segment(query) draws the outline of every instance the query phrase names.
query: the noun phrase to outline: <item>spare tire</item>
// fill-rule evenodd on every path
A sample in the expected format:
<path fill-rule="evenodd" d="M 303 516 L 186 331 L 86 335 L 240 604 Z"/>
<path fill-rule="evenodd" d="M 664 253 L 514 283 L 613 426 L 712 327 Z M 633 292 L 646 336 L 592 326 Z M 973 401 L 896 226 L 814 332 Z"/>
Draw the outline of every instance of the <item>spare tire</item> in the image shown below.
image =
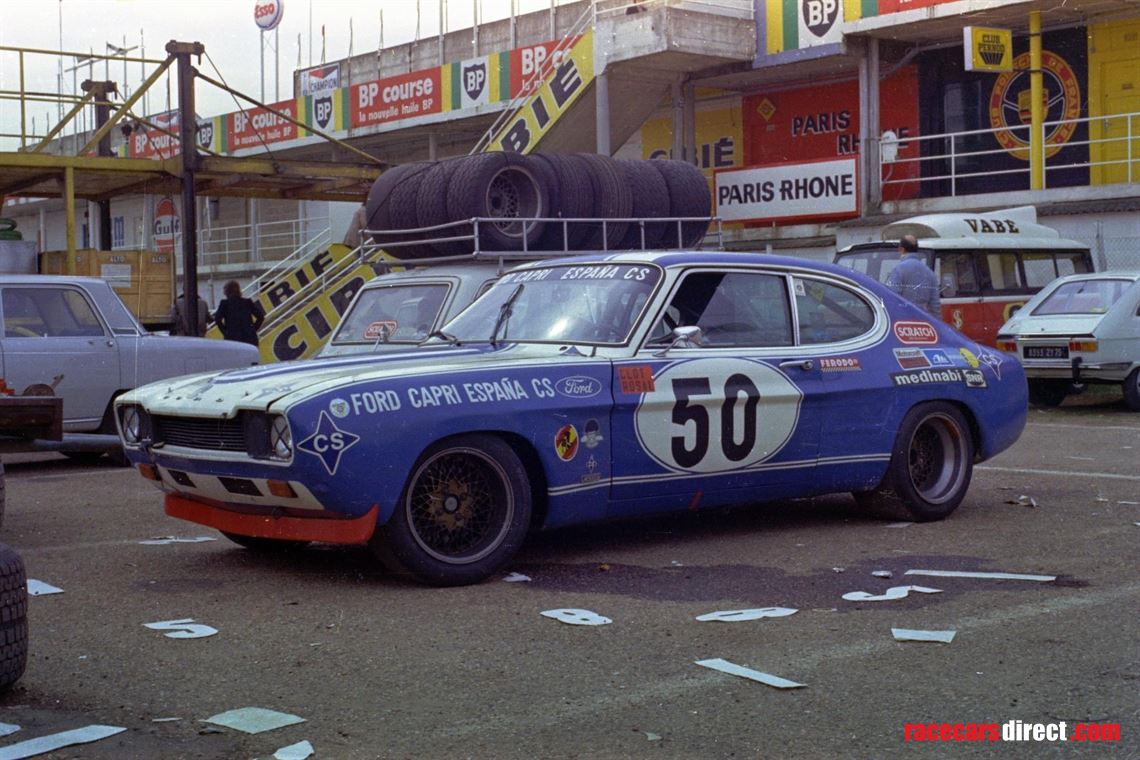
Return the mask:
<path fill-rule="evenodd" d="M 436 162 L 418 162 L 410 165 L 409 169 L 393 187 L 389 196 L 390 226 L 386 229 L 412 229 L 420 226 L 417 208 L 419 190 L 428 173 Z M 435 255 L 435 249 L 430 245 L 404 245 L 386 249 L 387 253 L 398 259 L 409 259 L 430 257 Z M 377 242 L 406 242 L 422 239 L 426 236 L 422 233 L 407 233 L 394 236 L 386 236 Z"/>
<path fill-rule="evenodd" d="M 537 164 L 549 167 L 548 185 L 551 211 L 547 216 L 565 218 L 589 218 L 593 213 L 592 187 L 584 162 L 577 157 L 558 154 L 535 153 L 530 156 Z M 590 228 L 582 222 L 564 224 L 548 223 L 538 243 L 538 249 L 548 251 L 577 250 L 590 233 Z"/>
<path fill-rule="evenodd" d="M 388 169 L 374 182 L 369 191 L 365 205 L 365 229 L 374 230 L 391 229 L 390 202 L 390 193 L 402 177 L 413 168 L 415 164 L 403 164 Z"/>
<path fill-rule="evenodd" d="M 630 217 L 632 213 L 632 195 L 623 173 L 615 160 L 610 157 L 597 154 L 579 153 L 578 157 L 584 162 L 587 174 L 591 181 L 594 201 L 593 217 L 601 219 L 617 219 Z M 624 238 L 629 226 L 629 222 L 616 222 L 608 225 L 591 225 L 590 234 L 581 246 L 585 249 L 616 249 Z"/>
<path fill-rule="evenodd" d="M 459 157 L 438 162 L 426 172 L 417 192 L 416 213 L 419 227 L 429 227 L 454 221 L 448 213 L 447 203 L 448 189 L 454 172 L 469 157 Z M 432 247 L 436 255 L 444 256 L 457 255 L 472 252 L 472 241 L 433 242 Z M 457 225 L 424 233 L 427 238 L 441 238 L 472 234 L 470 225 Z"/>
<path fill-rule="evenodd" d="M 666 217 L 670 215 L 670 201 L 668 187 L 662 175 L 648 161 L 628 160 L 617 160 L 618 165 L 622 169 L 632 197 L 632 216 L 641 219 L 646 219 Z M 653 249 L 658 247 L 666 232 L 666 223 L 644 223 L 644 240 L 641 224 L 632 223 L 618 247 L 625 249 Z"/>
<path fill-rule="evenodd" d="M 535 159 L 515 153 L 491 152 L 469 156 L 463 160 L 452 175 L 447 197 L 448 213 L 453 221 L 477 217 L 501 219 L 498 223 L 480 223 L 479 228 L 479 247 L 488 250 L 521 250 L 534 249 L 544 230 L 542 222 L 524 222 L 516 220 L 548 216 L 550 212 L 548 189 L 542 179 L 544 169 L 535 167 Z"/>
<path fill-rule="evenodd" d="M 27 658 L 28 630 L 26 613 L 27 609 L 27 580 L 25 566 L 19 554 L 9 546 L 0 543 L 0 692 L 5 691 L 17 682 L 25 670 Z"/>
<path fill-rule="evenodd" d="M 695 166 L 683 161 L 657 159 L 650 162 L 662 175 L 668 188 L 670 201 L 670 217 L 709 217 L 711 210 L 711 196 L 707 181 L 699 169 Z M 677 226 L 674 222 L 667 227 L 661 241 L 662 247 L 691 248 L 697 246 L 707 232 L 708 222 L 686 222 L 681 225 L 681 240 L 677 240 Z"/>

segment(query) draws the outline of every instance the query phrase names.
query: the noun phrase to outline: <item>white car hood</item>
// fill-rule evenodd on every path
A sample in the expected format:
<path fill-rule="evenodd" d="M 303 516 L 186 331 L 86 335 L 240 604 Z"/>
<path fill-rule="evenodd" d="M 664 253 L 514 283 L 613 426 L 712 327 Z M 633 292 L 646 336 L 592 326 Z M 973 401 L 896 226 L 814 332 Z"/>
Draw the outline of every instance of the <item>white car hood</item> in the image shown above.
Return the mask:
<path fill-rule="evenodd" d="M 1042 316 L 1031 316 L 1013 320 L 1001 331 L 1024 337 L 1088 335 L 1092 334 L 1105 315 L 1044 315 Z"/>

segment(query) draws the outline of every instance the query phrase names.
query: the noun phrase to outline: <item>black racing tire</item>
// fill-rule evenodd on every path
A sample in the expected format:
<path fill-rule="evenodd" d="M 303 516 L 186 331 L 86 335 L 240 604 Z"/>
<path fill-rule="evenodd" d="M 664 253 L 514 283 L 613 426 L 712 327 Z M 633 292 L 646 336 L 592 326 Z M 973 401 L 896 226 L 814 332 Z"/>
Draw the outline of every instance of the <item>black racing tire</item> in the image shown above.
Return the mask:
<path fill-rule="evenodd" d="M 416 205 L 418 227 L 427 227 L 457 221 L 449 215 L 447 205 L 448 189 L 453 175 L 459 166 L 468 157 L 460 157 L 438 162 L 428 170 L 419 186 Z M 472 251 L 472 241 L 433 242 L 432 247 L 436 255 L 442 256 L 459 255 Z M 426 233 L 429 238 L 451 237 L 471 233 L 471 227 L 467 225 L 459 225 Z"/>
<path fill-rule="evenodd" d="M 626 182 L 631 191 L 632 201 L 632 217 L 643 219 L 666 217 L 670 215 L 670 202 L 667 185 L 662 174 L 647 161 L 631 160 L 618 160 L 617 163 L 624 173 Z M 663 223 L 645 223 L 643 241 L 642 224 L 630 224 L 625 236 L 619 244 L 622 249 L 647 250 L 658 248 L 665 234 L 667 225 Z"/>
<path fill-rule="evenodd" d="M 20 679 L 26 667 L 28 644 L 27 604 L 27 577 L 23 560 L 15 550 L 5 544 L 0 544 L 0 693 L 7 691 Z"/>
<path fill-rule="evenodd" d="M 545 230 L 542 222 L 521 222 L 517 219 L 550 216 L 549 192 L 543 181 L 544 168 L 537 168 L 531 157 L 509 152 L 490 152 L 467 157 L 453 173 L 447 196 L 447 208 L 452 221 L 477 217 L 503 219 L 497 223 L 481 223 L 479 227 L 480 249 L 517 251 L 524 249 L 533 250 Z"/>
<path fill-rule="evenodd" d="M 668 188 L 670 203 L 669 217 L 708 217 L 711 213 L 711 196 L 707 181 L 699 169 L 695 166 L 686 162 L 666 159 L 656 159 L 649 162 L 662 176 Z M 662 238 L 661 246 L 671 248 L 693 248 L 698 246 L 708 230 L 707 222 L 689 222 L 681 224 L 681 240 L 677 240 L 677 223 L 669 224 Z"/>
<path fill-rule="evenodd" d="M 391 168 L 382 173 L 373 184 L 370 189 L 365 204 L 366 229 L 375 230 L 393 229 L 390 210 L 390 197 L 392 189 L 398 184 L 402 177 L 412 170 L 415 164 L 403 164 Z M 378 242 L 384 242 L 382 237 Z"/>
<path fill-rule="evenodd" d="M 310 541 L 289 540 L 247 536 L 229 532 L 221 531 L 224 536 L 236 544 L 244 548 L 261 553 L 282 553 L 301 550 L 309 545 Z"/>
<path fill-rule="evenodd" d="M 1136 412 L 1140 412 L 1140 366 L 1131 372 L 1126 378 L 1123 384 L 1123 391 L 1126 404 L 1131 411 Z"/>
<path fill-rule="evenodd" d="M 428 173 L 433 167 L 435 162 L 417 162 L 409 168 L 392 189 L 389 197 L 390 229 L 410 229 L 420 226 L 417 207 L 419 196 L 419 190 Z M 435 256 L 435 249 L 429 244 L 415 244 L 385 248 L 386 252 L 398 259 L 415 259 Z M 407 242 L 421 239 L 426 236 L 421 233 L 409 233 L 394 237 L 386 236 L 391 242 Z"/>
<path fill-rule="evenodd" d="M 583 162 L 576 156 L 557 154 L 536 153 L 531 155 L 537 164 L 547 166 L 551 175 L 548 183 L 551 211 L 550 216 L 573 219 L 590 217 L 593 213 L 592 187 Z M 591 232 L 583 222 L 575 223 L 569 222 L 564 225 L 553 223 L 547 224 L 537 246 L 539 250 L 549 251 L 578 250 Z"/>
<path fill-rule="evenodd" d="M 946 402 L 936 401 L 917 405 L 906 414 L 897 433 L 886 475 L 875 491 L 855 493 L 855 498 L 861 507 L 888 519 L 901 519 L 923 522 L 941 520 L 948 516 L 959 506 L 967 491 L 971 480 L 974 456 L 974 444 L 969 423 L 960 408 Z"/>
<path fill-rule="evenodd" d="M 484 580 L 511 559 L 522 544 L 528 529 L 532 507 L 531 485 L 525 466 L 510 445 L 495 435 L 469 434 L 441 441 L 424 452 L 413 469 L 391 519 L 377 530 L 370 545 L 377 556 L 392 570 L 431 585 L 452 586 L 472 584 Z"/>
<path fill-rule="evenodd" d="M 610 157 L 597 154 L 579 153 L 578 157 L 589 179 L 593 200 L 592 217 L 600 219 L 631 218 L 633 206 L 632 193 L 624 174 L 615 160 Z M 624 238 L 629 228 L 629 222 L 617 222 L 604 225 L 600 224 L 586 225 L 588 233 L 580 246 L 584 250 L 616 250 Z"/>
<path fill-rule="evenodd" d="M 1061 405 L 1071 390 L 1071 382 L 1064 380 L 1028 380 L 1028 387 L 1029 402 L 1033 405 L 1041 407 L 1056 407 Z"/>

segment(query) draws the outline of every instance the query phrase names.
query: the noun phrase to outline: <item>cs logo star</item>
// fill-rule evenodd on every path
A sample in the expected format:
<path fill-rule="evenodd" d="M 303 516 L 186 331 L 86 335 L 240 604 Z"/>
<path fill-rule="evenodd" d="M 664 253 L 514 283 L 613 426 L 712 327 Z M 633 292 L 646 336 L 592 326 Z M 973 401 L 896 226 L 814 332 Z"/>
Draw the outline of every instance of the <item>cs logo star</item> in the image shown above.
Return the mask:
<path fill-rule="evenodd" d="M 360 437 L 347 431 L 340 430 L 326 411 L 322 410 L 316 431 L 310 436 L 298 444 L 297 448 L 318 457 L 321 461 L 330 476 L 335 474 L 342 454 L 359 441 Z"/>

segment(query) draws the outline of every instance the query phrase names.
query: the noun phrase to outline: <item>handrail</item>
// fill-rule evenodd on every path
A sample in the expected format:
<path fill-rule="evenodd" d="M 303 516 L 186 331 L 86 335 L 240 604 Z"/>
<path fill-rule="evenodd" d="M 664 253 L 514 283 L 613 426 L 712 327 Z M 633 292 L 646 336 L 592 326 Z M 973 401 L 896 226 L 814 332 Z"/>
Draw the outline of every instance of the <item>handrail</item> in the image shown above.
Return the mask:
<path fill-rule="evenodd" d="M 364 246 L 359 246 L 320 273 L 318 277 L 305 284 L 284 302 L 269 312 L 261 331 L 264 332 L 291 318 L 298 312 L 324 293 L 329 285 L 352 268 L 371 262 L 370 257 L 378 253 L 374 251 L 365 252 Z"/>

